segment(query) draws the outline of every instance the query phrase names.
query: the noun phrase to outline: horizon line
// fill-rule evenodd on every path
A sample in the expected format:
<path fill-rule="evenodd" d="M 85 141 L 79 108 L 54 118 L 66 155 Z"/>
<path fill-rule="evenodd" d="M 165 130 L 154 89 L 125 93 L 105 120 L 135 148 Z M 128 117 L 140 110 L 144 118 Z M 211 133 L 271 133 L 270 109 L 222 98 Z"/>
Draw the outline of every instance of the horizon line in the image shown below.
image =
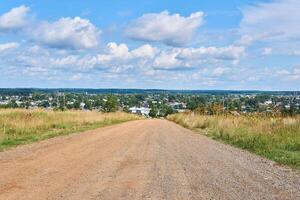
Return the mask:
<path fill-rule="evenodd" d="M 168 91 L 238 91 L 257 92 L 300 92 L 300 90 L 270 90 L 250 89 L 174 89 L 154 88 L 109 88 L 96 88 L 90 87 L 92 88 L 82 87 L 57 87 L 10 87 L 12 88 L 4 87 L 0 87 L 0 90 L 5 89 L 13 90 L 16 89 L 23 89 L 28 90 L 32 89 L 39 90 L 61 90 L 59 89 L 68 90 L 76 89 L 79 90 L 146 90 L 144 91 L 149 90 Z"/>

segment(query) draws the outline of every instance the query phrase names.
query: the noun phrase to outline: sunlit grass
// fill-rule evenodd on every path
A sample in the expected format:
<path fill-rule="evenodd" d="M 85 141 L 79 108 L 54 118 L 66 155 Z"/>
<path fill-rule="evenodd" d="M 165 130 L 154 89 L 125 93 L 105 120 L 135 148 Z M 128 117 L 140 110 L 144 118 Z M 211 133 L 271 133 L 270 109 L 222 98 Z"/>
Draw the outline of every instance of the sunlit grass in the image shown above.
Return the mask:
<path fill-rule="evenodd" d="M 215 139 L 220 140 L 233 145 L 250 151 L 275 161 L 279 163 L 288 165 L 300 169 L 300 117 L 280 117 L 246 116 L 230 116 L 232 115 L 224 116 L 221 115 L 217 116 L 211 116 L 199 115 L 192 113 L 182 113 L 169 116 L 168 119 L 182 125 L 187 128 L 195 130 Z"/>
<path fill-rule="evenodd" d="M 34 110 L 12 109 L 2 109 L 0 112 L 0 151 L 9 147 L 41 140 L 60 135 L 101 127 L 108 125 L 139 119 L 138 116 L 120 112 L 112 113 L 102 113 L 95 111 L 54 111 Z"/>

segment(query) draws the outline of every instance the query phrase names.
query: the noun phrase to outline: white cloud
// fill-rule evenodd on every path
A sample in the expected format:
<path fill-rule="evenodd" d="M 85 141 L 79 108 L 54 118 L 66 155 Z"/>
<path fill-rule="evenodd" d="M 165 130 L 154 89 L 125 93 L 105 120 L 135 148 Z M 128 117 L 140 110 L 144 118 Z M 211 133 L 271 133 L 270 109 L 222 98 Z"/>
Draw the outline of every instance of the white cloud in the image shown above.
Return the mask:
<path fill-rule="evenodd" d="M 204 13 L 200 12 L 192 13 L 190 16 L 186 17 L 176 14 L 171 15 L 168 11 L 164 11 L 160 13 L 155 13 L 145 14 L 139 18 L 131 22 L 127 28 L 125 32 L 128 37 L 139 40 L 146 41 L 155 41 L 162 42 L 168 45 L 183 45 L 189 42 L 192 38 L 194 33 L 204 22 Z"/>
<path fill-rule="evenodd" d="M 121 44 L 119 45 L 115 43 L 109 43 L 107 46 L 107 52 L 104 54 L 97 54 L 96 59 L 98 64 L 104 64 L 114 62 L 114 63 L 121 62 L 126 62 L 138 59 L 150 59 L 154 57 L 156 53 L 157 49 L 148 44 L 139 47 L 130 51 L 127 45 L 125 44 Z"/>
<path fill-rule="evenodd" d="M 0 16 L 0 31 L 10 31 L 17 30 L 24 27 L 27 23 L 27 16 L 30 9 L 30 8 L 23 5 L 12 9 L 8 12 Z"/>
<path fill-rule="evenodd" d="M 276 0 L 266 3 L 260 3 L 245 7 L 246 8 L 242 9 L 243 18 L 240 25 L 240 31 L 244 36 L 243 41 L 253 42 L 253 40 L 271 39 L 276 40 L 281 40 L 300 39 L 300 28 L 299 24 L 300 14 L 300 0 Z"/>
<path fill-rule="evenodd" d="M 0 16 L 0 31 L 5 32 L 19 30 L 24 28 L 23 35 L 38 43 L 51 47 L 63 49 L 90 49 L 98 46 L 99 42 L 99 37 L 102 32 L 87 19 L 83 19 L 79 17 L 71 18 L 70 17 L 62 18 L 54 22 L 50 22 L 44 21 L 45 22 L 35 21 L 35 23 L 29 20 L 28 15 L 30 8 L 25 6 L 21 6 L 12 9 L 8 12 Z"/>
<path fill-rule="evenodd" d="M 158 55 L 154 61 L 153 67 L 159 69 L 172 69 L 177 68 L 184 67 L 184 63 L 181 63 L 183 62 L 177 59 L 177 58 L 179 51 L 179 49 L 174 49 L 174 50 L 167 52 L 168 51 L 163 51 Z"/>
<path fill-rule="evenodd" d="M 135 49 L 130 50 L 126 44 L 117 44 L 113 42 L 108 43 L 104 52 L 93 56 L 89 55 L 82 56 L 70 55 L 53 59 L 51 59 L 51 65 L 61 67 L 76 67 L 79 69 L 91 69 L 96 67 L 105 68 L 111 69 L 115 67 L 122 68 L 127 68 L 133 65 L 137 66 L 143 65 L 147 62 L 150 62 L 155 56 L 158 50 L 150 45 L 149 44 L 143 45 Z"/>
<path fill-rule="evenodd" d="M 273 51 L 273 49 L 271 48 L 264 48 L 262 52 L 262 55 L 271 55 Z"/>
<path fill-rule="evenodd" d="M 242 35 L 241 38 L 240 38 L 234 43 L 239 46 L 244 46 L 246 47 L 252 45 L 254 42 L 268 38 L 271 35 L 266 33 L 261 33 L 261 34 L 259 33 L 250 35 L 244 33 L 242 33 L 246 35 Z"/>
<path fill-rule="evenodd" d="M 208 59 L 227 60 L 238 60 L 242 58 L 245 54 L 245 49 L 244 47 L 236 46 L 230 46 L 228 47 L 210 47 L 190 48 L 183 48 L 179 54 L 178 53 L 178 58 L 186 60 L 191 60 Z"/>
<path fill-rule="evenodd" d="M 245 54 L 245 48 L 236 46 L 230 46 L 228 47 L 210 47 L 188 48 L 175 48 L 168 50 L 161 51 L 159 55 L 155 58 L 153 66 L 160 69 L 167 69 L 186 68 L 197 67 L 204 63 L 218 61 L 231 61 L 236 64 Z"/>
<path fill-rule="evenodd" d="M 135 49 L 131 52 L 133 57 L 148 58 L 153 58 L 157 52 L 157 49 L 148 44 L 147 44 L 145 45 L 144 45 L 136 49 Z"/>
<path fill-rule="evenodd" d="M 128 60 L 130 56 L 129 50 L 126 44 L 121 44 L 119 45 L 115 43 L 109 43 L 107 46 L 107 53 L 105 54 L 98 54 L 97 57 L 97 61 L 100 63 L 105 63 L 110 62 L 114 60 Z"/>
<path fill-rule="evenodd" d="M 300 51 L 296 50 L 297 51 L 293 51 L 290 55 L 295 56 L 300 56 Z"/>
<path fill-rule="evenodd" d="M 80 80 L 84 78 L 84 75 L 82 74 L 76 74 L 72 75 L 69 79 L 71 81 L 76 81 Z"/>
<path fill-rule="evenodd" d="M 223 47 L 176 48 L 170 47 L 160 49 L 147 44 L 133 48 L 128 47 L 126 44 L 118 44 L 113 42 L 108 44 L 101 53 L 96 54 L 92 52 L 86 52 L 68 51 L 61 53 L 55 49 L 47 48 L 35 45 L 18 50 L 14 56 L 14 59 L 10 59 L 9 64 L 13 64 L 18 63 L 18 67 L 21 68 L 24 73 L 36 76 L 39 72 L 47 77 L 47 73 L 55 78 L 56 74 L 67 74 L 66 79 L 74 80 L 83 78 L 75 74 L 92 74 L 97 73 L 110 74 L 116 77 L 125 76 L 137 76 L 141 78 L 151 78 L 161 73 L 167 75 L 172 76 L 176 74 L 181 74 L 192 73 L 207 68 L 207 72 L 201 75 L 216 79 L 225 76 L 231 71 L 232 61 L 236 59 L 241 59 L 243 52 L 243 48 Z M 176 77 L 167 77 L 171 79 Z"/>
<path fill-rule="evenodd" d="M 138 47 L 134 49 L 130 50 L 126 44 L 119 44 L 112 42 L 108 43 L 103 53 L 100 53 L 93 56 L 89 55 L 81 56 L 70 55 L 63 57 L 51 58 L 50 66 L 63 67 L 75 67 L 78 69 L 88 69 L 99 68 L 111 70 L 115 70 L 115 72 L 119 72 L 123 69 L 128 69 L 133 67 L 137 69 L 138 68 L 168 68 L 168 67 L 173 68 L 177 65 L 171 61 L 178 62 L 181 62 L 175 58 L 178 54 L 178 50 L 173 49 L 173 56 L 170 60 L 170 52 L 160 50 L 148 44 Z"/>
<path fill-rule="evenodd" d="M 73 65 L 77 64 L 78 60 L 78 57 L 73 55 L 68 55 L 68 56 L 61 58 L 51 59 L 51 64 L 52 64 L 56 66 L 66 66 Z"/>
<path fill-rule="evenodd" d="M 40 23 L 35 29 L 34 27 L 31 33 L 30 33 L 32 38 L 36 41 L 48 46 L 56 48 L 82 49 L 88 49 L 96 47 L 99 43 L 99 38 L 100 32 L 89 20 L 80 18 L 79 16 L 74 18 L 62 18 L 52 23 L 46 22 Z"/>
<path fill-rule="evenodd" d="M 30 76 L 41 76 L 41 75 L 45 76 L 49 75 L 49 69 L 41 67 L 27 67 L 29 68 L 25 68 L 22 72 L 24 74 Z"/>
<path fill-rule="evenodd" d="M 7 50 L 14 49 L 19 47 L 19 44 L 14 42 L 10 43 L 8 43 L 0 44 L 0 53 L 3 52 Z"/>
<path fill-rule="evenodd" d="M 228 70 L 228 68 L 220 67 L 215 68 L 212 72 L 212 75 L 215 76 L 219 76 L 224 75 L 224 72 L 225 74 Z"/>
<path fill-rule="evenodd" d="M 300 80 L 300 68 L 294 67 L 296 68 L 294 68 L 290 70 L 284 69 L 280 69 L 275 71 L 275 76 L 281 79 L 282 80 L 287 81 L 291 81 Z"/>

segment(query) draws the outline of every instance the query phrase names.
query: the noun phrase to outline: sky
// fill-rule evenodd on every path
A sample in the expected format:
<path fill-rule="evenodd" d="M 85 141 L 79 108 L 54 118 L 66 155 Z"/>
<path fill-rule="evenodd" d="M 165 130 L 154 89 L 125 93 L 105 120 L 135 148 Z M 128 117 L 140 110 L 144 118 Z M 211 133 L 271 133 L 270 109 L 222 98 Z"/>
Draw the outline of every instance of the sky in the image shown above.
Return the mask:
<path fill-rule="evenodd" d="M 41 1 L 33 0 L 0 0 L 0 87 L 11 88 L 21 88 L 31 87 L 38 88 L 126 88 L 191 89 L 204 90 L 208 89 L 237 90 L 300 90 L 300 0 L 228 0 L 224 1 L 216 0 L 174 0 L 170 1 L 152 0 L 147 1 L 131 0 L 112 0 L 108 1 L 86 0 L 67 0 L 61 1 L 45 0 Z"/>

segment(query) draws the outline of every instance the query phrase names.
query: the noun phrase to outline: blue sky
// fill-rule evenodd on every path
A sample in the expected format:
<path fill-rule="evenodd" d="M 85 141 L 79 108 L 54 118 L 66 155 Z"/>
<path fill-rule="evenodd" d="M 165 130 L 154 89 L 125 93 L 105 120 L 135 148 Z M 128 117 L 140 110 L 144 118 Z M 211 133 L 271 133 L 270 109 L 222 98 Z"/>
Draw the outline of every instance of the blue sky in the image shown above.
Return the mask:
<path fill-rule="evenodd" d="M 0 87 L 33 87 L 130 88 L 194 89 L 223 89 L 300 90 L 300 25 L 298 21 L 300 17 L 300 0 L 234 0 L 220 1 L 214 0 L 206 1 L 190 0 L 158 1 L 116 0 L 100 2 L 95 0 L 77 1 L 66 0 L 58 2 L 47 0 L 40 1 L 0 0 Z"/>

